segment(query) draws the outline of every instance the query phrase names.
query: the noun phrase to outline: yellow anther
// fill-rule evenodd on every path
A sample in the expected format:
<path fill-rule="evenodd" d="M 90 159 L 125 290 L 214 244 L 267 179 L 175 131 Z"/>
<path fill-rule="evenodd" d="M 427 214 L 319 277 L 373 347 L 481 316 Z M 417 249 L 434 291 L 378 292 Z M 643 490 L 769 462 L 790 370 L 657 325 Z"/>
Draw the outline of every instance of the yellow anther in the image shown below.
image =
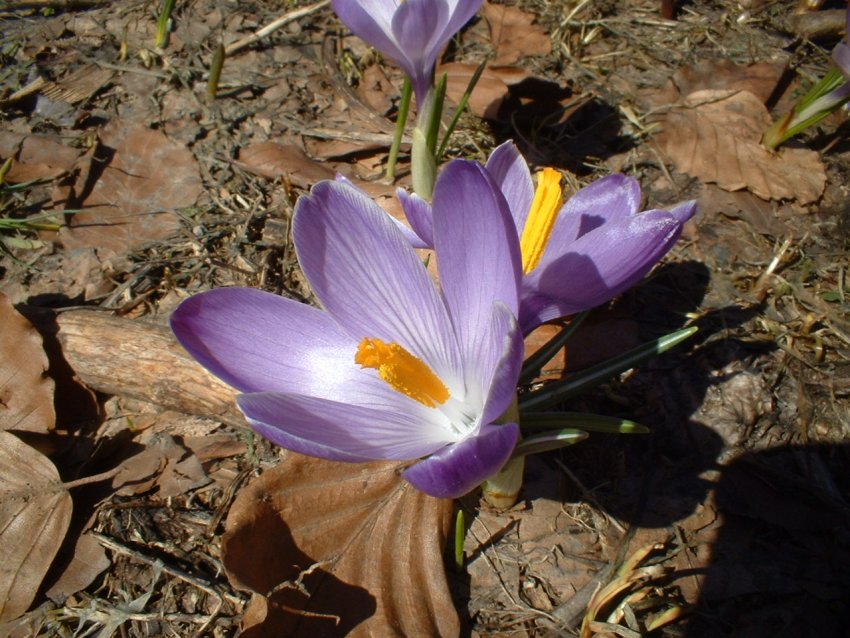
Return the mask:
<path fill-rule="evenodd" d="M 555 169 L 547 168 L 538 173 L 537 186 L 530 210 L 525 223 L 520 242 L 523 268 L 523 273 L 528 274 L 537 266 L 545 250 L 558 213 L 562 204 L 561 175 Z"/>
<path fill-rule="evenodd" d="M 354 361 L 364 368 L 376 369 L 380 377 L 395 390 L 431 408 L 446 402 L 450 395 L 448 389 L 432 370 L 421 360 L 396 343 L 385 343 L 379 339 L 364 338 L 360 343 Z"/>

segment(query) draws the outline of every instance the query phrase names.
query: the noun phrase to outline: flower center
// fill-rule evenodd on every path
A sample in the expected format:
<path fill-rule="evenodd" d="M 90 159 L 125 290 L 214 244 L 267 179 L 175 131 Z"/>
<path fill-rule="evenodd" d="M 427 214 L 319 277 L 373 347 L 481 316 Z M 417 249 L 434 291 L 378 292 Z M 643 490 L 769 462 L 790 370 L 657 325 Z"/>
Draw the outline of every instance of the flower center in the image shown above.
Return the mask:
<path fill-rule="evenodd" d="M 560 185 L 561 177 L 556 169 L 546 168 L 538 173 L 537 186 L 531 206 L 522 234 L 520 242 L 523 270 L 523 274 L 528 274 L 537 266 L 543 254 L 550 237 L 556 218 L 562 203 L 562 193 Z"/>
<path fill-rule="evenodd" d="M 400 345 L 394 342 L 388 344 L 378 339 L 363 338 L 358 347 L 354 362 L 362 367 L 375 369 L 380 377 L 395 390 L 431 408 L 446 402 L 450 396 L 448 389 L 435 373 L 421 360 L 410 353 Z"/>

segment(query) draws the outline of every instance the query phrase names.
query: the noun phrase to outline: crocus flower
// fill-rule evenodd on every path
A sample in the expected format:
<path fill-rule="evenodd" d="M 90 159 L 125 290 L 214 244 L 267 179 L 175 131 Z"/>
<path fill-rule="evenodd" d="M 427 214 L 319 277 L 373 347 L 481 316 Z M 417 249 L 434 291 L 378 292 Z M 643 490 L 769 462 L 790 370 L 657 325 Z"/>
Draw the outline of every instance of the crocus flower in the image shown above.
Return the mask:
<path fill-rule="evenodd" d="M 448 42 L 479 9 L 483 0 L 333 0 L 332 7 L 342 22 L 356 35 L 398 64 L 410 79 L 416 97 L 417 105 L 421 106 L 432 83 L 434 68 L 438 54 Z"/>
<path fill-rule="evenodd" d="M 513 142 L 506 142 L 493 151 L 486 164 L 487 172 L 502 191 L 508 203 L 521 246 L 522 264 L 519 321 L 523 333 L 527 334 L 542 323 L 589 309 L 608 301 L 639 281 L 668 251 L 679 237 L 683 226 L 696 212 L 696 202 L 686 202 L 670 209 L 639 212 L 641 189 L 636 179 L 620 174 L 607 176 L 581 189 L 563 204 L 561 195 L 560 174 L 551 168 L 539 172 L 536 190 L 528 166 Z M 416 239 L 411 243 L 418 247 L 434 246 L 434 221 L 432 209 L 424 199 L 399 189 L 397 193 Z"/>
<path fill-rule="evenodd" d="M 522 360 L 522 340 L 516 322 L 520 268 L 518 244 L 506 202 L 485 171 L 476 163 L 458 160 L 447 165 L 439 181 L 441 192 L 433 201 L 433 234 L 442 286 L 437 291 L 424 266 L 398 228 L 373 201 L 348 183 L 329 181 L 319 183 L 296 204 L 292 234 L 300 265 L 323 309 L 249 288 L 223 288 L 197 294 L 184 301 L 171 316 L 171 326 L 180 343 L 208 370 L 241 392 L 236 402 L 254 430 L 276 444 L 301 453 L 338 461 L 411 460 L 403 476 L 421 491 L 440 497 L 458 497 L 498 471 L 510 456 L 519 434 L 517 423 L 495 424 L 512 402 Z"/>
<path fill-rule="evenodd" d="M 772 151 L 787 140 L 820 121 L 850 101 L 850 45 L 847 40 L 850 35 L 850 9 L 846 13 L 845 38 L 835 48 L 832 53 L 834 67 L 801 98 L 790 111 L 785 114 L 770 126 L 763 136 L 762 144 Z"/>

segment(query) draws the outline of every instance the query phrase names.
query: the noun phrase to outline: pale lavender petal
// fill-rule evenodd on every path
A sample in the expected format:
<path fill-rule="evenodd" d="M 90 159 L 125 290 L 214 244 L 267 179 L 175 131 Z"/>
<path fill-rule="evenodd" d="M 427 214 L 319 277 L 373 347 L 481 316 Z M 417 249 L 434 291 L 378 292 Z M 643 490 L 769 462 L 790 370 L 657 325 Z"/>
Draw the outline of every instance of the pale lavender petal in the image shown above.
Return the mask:
<path fill-rule="evenodd" d="M 412 229 L 425 245 L 422 247 L 433 248 L 434 243 L 433 236 L 433 215 L 431 206 L 426 200 L 415 194 L 409 194 L 404 188 L 397 188 L 396 193 L 406 217 Z"/>
<path fill-rule="evenodd" d="M 558 215 L 547 245 L 538 267 L 545 268 L 547 262 L 557 260 L 576 239 L 613 220 L 631 216 L 639 210 L 641 194 L 639 184 L 634 178 L 619 174 L 614 174 L 602 178 L 579 190 L 564 205 Z"/>
<path fill-rule="evenodd" d="M 442 292 L 449 310 L 465 364 L 475 361 L 490 345 L 487 340 L 493 303 L 499 300 L 513 313 L 518 312 L 518 287 L 521 275 L 518 239 L 514 225 L 503 196 L 479 163 L 455 159 L 445 166 L 435 185 L 433 201 L 435 247 Z"/>
<path fill-rule="evenodd" d="M 442 426 L 442 415 L 437 411 L 421 405 L 399 394 L 399 408 L 395 410 L 381 410 L 366 406 L 298 395 L 266 392 L 239 395 L 236 403 L 254 428 L 267 438 L 289 449 L 304 453 L 340 460 L 346 458 L 308 451 L 307 445 L 317 446 L 318 450 L 335 451 L 354 459 L 408 460 L 425 456 L 457 440 L 448 428 Z"/>
<path fill-rule="evenodd" d="M 439 498 L 459 498 L 472 490 L 479 484 L 499 471 L 507 461 L 513 451 L 518 437 L 519 429 L 515 422 L 502 425 L 485 424 L 477 434 L 459 443 L 440 450 L 428 458 L 408 468 L 403 475 L 416 489 Z"/>
<path fill-rule="evenodd" d="M 443 29 L 441 34 L 436 38 L 432 45 L 435 50 L 435 55 L 448 43 L 450 39 L 464 27 L 478 11 L 484 0 L 449 0 L 450 16 Z"/>
<path fill-rule="evenodd" d="M 406 60 L 404 53 L 392 34 L 392 20 L 398 5 L 397 0 L 332 0 L 333 9 L 342 22 L 356 35 L 398 63 L 402 60 Z"/>
<path fill-rule="evenodd" d="M 558 301 L 572 313 L 594 307 L 611 299 L 640 280 L 672 246 L 681 234 L 682 224 L 679 219 L 668 211 L 655 210 L 612 221 L 594 231 L 583 236 L 571 244 L 568 252 L 545 266 L 534 270 L 535 278 L 526 280 L 542 297 Z"/>
<path fill-rule="evenodd" d="M 413 248 L 431 248 L 433 244 L 426 244 L 414 230 L 407 226 L 401 221 L 390 216 L 390 218 L 408 241 Z M 338 182 L 349 186 L 356 189 L 367 196 L 369 195 L 341 173 L 337 172 L 334 179 Z M 397 192 L 403 192 L 403 189 L 399 188 Z M 404 201 L 401 206 L 404 208 Z"/>
<path fill-rule="evenodd" d="M 357 342 L 366 337 L 396 342 L 429 365 L 452 391 L 457 390 L 462 378 L 458 348 L 447 311 L 424 266 L 389 216 L 368 197 L 354 189 L 338 183 L 326 181 L 316 185 L 309 196 L 302 196 L 297 203 L 293 224 L 293 236 L 299 262 L 317 297 L 330 314 Z"/>
<path fill-rule="evenodd" d="M 445 0 L 406 0 L 398 6 L 392 20 L 392 32 L 396 41 L 404 46 L 405 53 L 410 60 L 425 62 L 435 47 L 439 46 L 437 39 L 441 34 L 444 26 L 449 20 L 449 8 Z M 431 68 L 419 70 L 430 73 Z"/>
<path fill-rule="evenodd" d="M 483 424 L 494 422 L 502 416 L 516 397 L 516 385 L 522 366 L 524 355 L 524 343 L 515 317 L 504 304 L 496 303 L 493 309 L 489 334 L 491 342 L 489 350 L 481 354 L 480 358 L 473 363 L 479 367 L 479 376 L 484 382 L 483 387 L 488 390 L 480 420 Z"/>
<path fill-rule="evenodd" d="M 833 51 L 832 56 L 834 63 L 845 77 L 850 78 L 850 46 L 844 42 L 840 42 Z"/>
<path fill-rule="evenodd" d="M 517 229 L 523 229 L 526 221 L 534 195 L 534 186 L 528 165 L 513 142 L 508 140 L 493 150 L 488 159 L 485 167 L 504 195 L 509 207 Z"/>

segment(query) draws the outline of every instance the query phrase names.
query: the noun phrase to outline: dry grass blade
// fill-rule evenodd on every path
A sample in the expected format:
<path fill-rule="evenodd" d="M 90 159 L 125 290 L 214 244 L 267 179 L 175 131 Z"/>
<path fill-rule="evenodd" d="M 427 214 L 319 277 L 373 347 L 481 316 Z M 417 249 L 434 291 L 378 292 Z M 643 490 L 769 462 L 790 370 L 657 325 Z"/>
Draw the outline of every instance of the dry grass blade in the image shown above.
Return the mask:
<path fill-rule="evenodd" d="M 265 473 L 238 496 L 230 512 L 223 542 L 224 564 L 233 585 L 257 593 L 246 615 L 244 636 L 458 636 L 459 623 L 446 582 L 442 554 L 452 514 L 452 501 L 434 499 L 417 491 L 399 477 L 399 463 L 344 464 L 288 453 L 282 463 Z"/>

